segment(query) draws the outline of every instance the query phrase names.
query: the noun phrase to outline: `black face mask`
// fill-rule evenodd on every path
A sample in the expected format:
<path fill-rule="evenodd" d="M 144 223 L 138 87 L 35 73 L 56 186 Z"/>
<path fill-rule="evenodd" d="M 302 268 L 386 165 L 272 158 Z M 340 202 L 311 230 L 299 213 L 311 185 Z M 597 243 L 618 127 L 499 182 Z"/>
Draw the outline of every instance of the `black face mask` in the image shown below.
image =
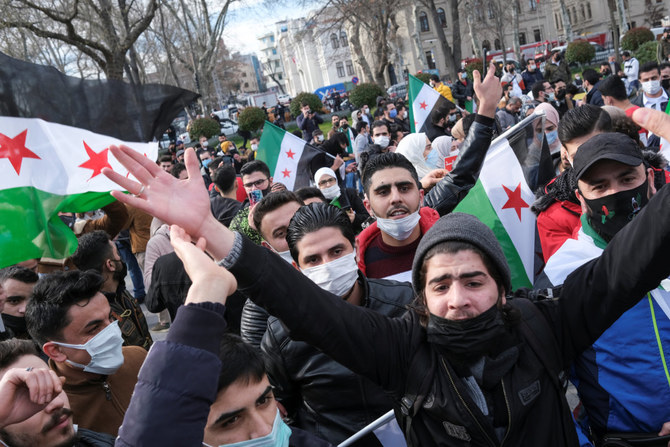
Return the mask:
<path fill-rule="evenodd" d="M 566 96 L 566 90 L 564 89 L 558 89 L 555 94 L 556 99 L 561 100 L 563 100 Z"/>
<path fill-rule="evenodd" d="M 22 334 L 27 333 L 27 329 L 25 317 L 18 317 L 11 315 L 3 313 L 1 318 L 6 326 L 10 329 L 16 334 Z"/>
<path fill-rule="evenodd" d="M 662 79 L 661 81 L 661 85 L 666 91 L 670 89 L 670 78 L 666 79 Z"/>
<path fill-rule="evenodd" d="M 437 344 L 445 353 L 461 357 L 478 357 L 488 352 L 490 348 L 498 343 L 501 337 L 505 335 L 506 331 L 501 311 L 497 304 L 476 317 L 464 320 L 450 320 L 430 314 L 426 330 L 428 342 Z"/>
<path fill-rule="evenodd" d="M 611 75 L 612 71 L 608 69 L 604 69 L 601 73 L 602 75 L 606 77 L 607 76 Z"/>
<path fill-rule="evenodd" d="M 121 260 L 113 260 L 116 264 L 120 263 L 121 264 L 121 268 L 117 268 L 113 273 L 113 279 L 118 282 L 119 286 L 119 288 L 124 287 L 125 287 L 125 278 L 127 274 L 128 270 L 127 269 L 127 265 Z"/>
<path fill-rule="evenodd" d="M 631 221 L 648 202 L 648 182 L 646 179 L 643 184 L 634 189 L 623 191 L 597 199 L 584 199 L 589 208 L 588 215 L 589 225 L 608 243 L 627 223 Z"/>

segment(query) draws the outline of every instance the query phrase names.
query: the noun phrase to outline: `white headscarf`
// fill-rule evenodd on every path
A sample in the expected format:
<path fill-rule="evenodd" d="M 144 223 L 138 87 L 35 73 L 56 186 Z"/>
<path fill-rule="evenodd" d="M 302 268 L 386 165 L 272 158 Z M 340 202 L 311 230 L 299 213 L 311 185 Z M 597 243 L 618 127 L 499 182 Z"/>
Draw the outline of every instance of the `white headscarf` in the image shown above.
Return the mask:
<path fill-rule="evenodd" d="M 420 179 L 427 175 L 432 169 L 426 162 L 423 154 L 425 150 L 427 141 L 426 134 L 424 133 L 413 133 L 407 135 L 399 142 L 395 152 L 401 154 L 407 158 L 415 168 Z"/>
<path fill-rule="evenodd" d="M 444 135 L 436 138 L 432 141 L 432 145 L 433 149 L 437 150 L 441 162 L 440 167 L 444 169 L 444 159 L 451 155 L 451 150 L 453 138 L 449 136 Z"/>
<path fill-rule="evenodd" d="M 322 167 L 316 171 L 314 178 L 314 182 L 318 187 L 319 181 L 320 181 L 322 176 L 327 175 L 332 177 L 336 179 L 337 181 L 337 177 L 334 171 L 330 168 L 326 167 Z"/>

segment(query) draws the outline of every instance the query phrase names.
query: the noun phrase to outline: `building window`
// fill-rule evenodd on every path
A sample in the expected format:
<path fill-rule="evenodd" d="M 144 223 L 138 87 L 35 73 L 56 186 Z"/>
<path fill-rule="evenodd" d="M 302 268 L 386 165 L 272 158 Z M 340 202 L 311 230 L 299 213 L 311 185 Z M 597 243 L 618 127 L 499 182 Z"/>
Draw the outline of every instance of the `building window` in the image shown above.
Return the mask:
<path fill-rule="evenodd" d="M 337 61 L 336 66 L 337 73 L 339 78 L 345 77 L 345 72 L 344 65 L 342 62 L 338 62 Z"/>
<path fill-rule="evenodd" d="M 447 26 L 446 16 L 445 12 L 443 8 L 438 8 L 437 11 L 437 13 L 440 25 L 444 28 L 448 27 Z"/>
<path fill-rule="evenodd" d="M 534 30 L 533 30 L 535 42 L 540 42 L 541 40 L 541 31 L 540 29 L 536 29 Z"/>
<path fill-rule="evenodd" d="M 554 15 L 555 25 L 556 29 L 561 29 L 559 22 L 558 14 L 556 13 L 554 13 Z"/>
<path fill-rule="evenodd" d="M 277 76 L 278 79 L 281 80 L 282 80 L 282 73 L 278 73 Z"/>
<path fill-rule="evenodd" d="M 526 32 L 520 32 L 519 35 L 519 43 L 520 45 L 524 45 L 527 44 L 525 33 Z"/>
<path fill-rule="evenodd" d="M 277 59 L 277 61 L 275 61 L 275 68 L 278 69 L 280 68 L 280 63 Z"/>
<path fill-rule="evenodd" d="M 491 46 L 489 41 L 488 40 L 484 40 L 482 43 L 482 47 L 489 51 L 491 50 Z"/>
<path fill-rule="evenodd" d="M 530 11 L 536 11 L 537 7 L 537 0 L 529 0 L 529 5 Z"/>
<path fill-rule="evenodd" d="M 245 72 L 243 72 L 242 75 L 242 77 L 247 77 L 247 73 Z"/>
<path fill-rule="evenodd" d="M 332 49 L 338 49 L 339 47 L 339 41 L 337 36 L 334 32 L 330 37 Z"/>
<path fill-rule="evenodd" d="M 500 39 L 495 39 L 494 44 L 496 50 L 498 50 L 502 49 L 502 48 L 501 44 Z"/>
<path fill-rule="evenodd" d="M 272 54 L 275 55 L 277 54 L 277 49 L 275 48 L 272 49 Z"/>
<path fill-rule="evenodd" d="M 572 9 L 572 16 L 574 19 L 575 20 L 570 22 L 572 23 L 574 23 L 578 22 L 578 17 L 576 7 L 573 6 Z"/>
<path fill-rule="evenodd" d="M 429 24 L 428 17 L 426 13 L 422 11 L 422 12 L 419 13 L 419 17 L 420 27 L 421 32 L 428 32 L 430 29 Z"/>
<path fill-rule="evenodd" d="M 348 45 L 348 41 L 346 33 L 343 31 L 341 31 L 340 34 L 340 38 L 341 46 L 343 47 L 347 47 Z"/>
<path fill-rule="evenodd" d="M 436 65 L 434 55 L 432 50 L 425 52 L 427 64 L 428 64 L 428 68 L 432 70 L 436 69 Z"/>
<path fill-rule="evenodd" d="M 347 75 L 349 76 L 353 76 L 354 73 L 352 61 L 351 60 L 347 60 L 346 63 L 346 67 Z"/>
<path fill-rule="evenodd" d="M 270 36 L 270 42 L 273 43 L 275 42 L 275 38 L 274 36 Z"/>
<path fill-rule="evenodd" d="M 584 20 L 586 19 L 585 9 L 584 4 L 581 4 L 580 7 L 580 13 L 583 21 Z"/>
<path fill-rule="evenodd" d="M 248 88 L 249 87 L 249 83 L 247 82 L 245 82 L 244 85 L 245 88 Z"/>
<path fill-rule="evenodd" d="M 587 13 L 588 20 L 592 18 L 592 15 L 590 3 L 586 3 Z"/>
<path fill-rule="evenodd" d="M 491 19 L 495 18 L 495 11 L 493 6 L 492 3 L 489 3 L 488 6 L 488 18 Z"/>

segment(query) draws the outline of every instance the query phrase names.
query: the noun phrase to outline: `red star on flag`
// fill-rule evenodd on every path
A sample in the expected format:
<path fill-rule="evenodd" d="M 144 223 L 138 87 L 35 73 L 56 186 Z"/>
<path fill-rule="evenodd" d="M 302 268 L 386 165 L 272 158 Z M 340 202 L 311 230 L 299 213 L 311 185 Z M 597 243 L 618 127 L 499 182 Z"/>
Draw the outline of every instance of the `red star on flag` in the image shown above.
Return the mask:
<path fill-rule="evenodd" d="M 90 180 L 101 173 L 102 169 L 106 167 L 112 169 L 112 168 L 108 161 L 108 148 L 104 149 L 98 153 L 92 150 L 85 141 L 83 143 L 87 154 L 90 159 L 78 166 L 79 167 L 93 170 L 91 177 L 87 180 Z"/>
<path fill-rule="evenodd" d="M 502 210 L 503 209 L 513 208 L 516 212 L 521 222 L 521 209 L 530 207 L 521 197 L 521 188 L 519 183 L 516 189 L 513 191 L 506 187 L 507 186 L 502 185 L 508 197 L 508 201 L 502 206 Z"/>
<path fill-rule="evenodd" d="M 27 134 L 27 129 L 12 138 L 0 133 L 0 158 L 7 158 L 15 170 L 18 176 L 20 173 L 23 158 L 42 159 L 27 148 L 25 145 Z"/>
<path fill-rule="evenodd" d="M 286 152 L 288 158 L 294 159 L 295 152 L 294 154 L 290 148 L 289 151 Z"/>
<path fill-rule="evenodd" d="M 290 174 L 291 170 L 290 172 L 287 168 L 283 171 L 281 171 L 284 177 L 284 178 L 289 177 L 290 177 Z"/>
<path fill-rule="evenodd" d="M 426 110 L 427 106 L 426 102 L 424 101 L 423 100 L 420 104 L 420 108 L 424 110 Z"/>

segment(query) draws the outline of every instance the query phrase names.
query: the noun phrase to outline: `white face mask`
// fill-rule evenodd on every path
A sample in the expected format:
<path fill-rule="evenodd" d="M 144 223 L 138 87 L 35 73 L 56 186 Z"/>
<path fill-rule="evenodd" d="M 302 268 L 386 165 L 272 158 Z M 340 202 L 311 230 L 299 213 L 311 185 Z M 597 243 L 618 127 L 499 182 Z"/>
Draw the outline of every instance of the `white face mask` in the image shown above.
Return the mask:
<path fill-rule="evenodd" d="M 656 94 L 660 91 L 661 87 L 661 85 L 660 80 L 649 80 L 651 81 L 644 82 L 642 83 L 642 87 L 646 95 L 652 95 Z"/>
<path fill-rule="evenodd" d="M 258 148 L 258 144 L 251 144 L 251 149 L 252 151 L 256 151 Z"/>
<path fill-rule="evenodd" d="M 201 145 L 203 147 L 208 147 L 208 141 L 206 140 L 202 142 Z"/>
<path fill-rule="evenodd" d="M 310 279 L 321 288 L 338 296 L 342 296 L 349 292 L 354 285 L 358 277 L 358 268 L 355 257 L 355 251 L 335 260 L 322 264 L 318 266 L 301 269 L 304 275 Z"/>
<path fill-rule="evenodd" d="M 377 217 L 377 225 L 380 230 L 386 233 L 395 239 L 400 241 L 404 241 L 409 237 L 416 227 L 420 220 L 420 215 L 418 209 L 417 211 L 405 217 L 398 219 L 389 219 Z"/>
<path fill-rule="evenodd" d="M 340 196 L 341 194 L 340 186 L 336 183 L 335 184 L 331 186 L 324 189 L 321 189 L 321 193 L 323 194 L 326 199 L 331 200 L 336 198 Z"/>
<path fill-rule="evenodd" d="M 113 374 L 122 366 L 124 359 L 122 349 L 123 340 L 119 326 L 118 321 L 114 321 L 87 342 L 81 345 L 55 342 L 52 343 L 65 347 L 83 350 L 89 353 L 91 359 L 87 366 L 67 360 L 66 362 L 87 372 L 103 375 L 109 375 Z"/>
<path fill-rule="evenodd" d="M 317 136 L 317 140 L 320 142 L 324 141 L 324 137 L 322 134 Z"/>
<path fill-rule="evenodd" d="M 293 262 L 293 259 L 290 253 L 290 250 L 279 252 L 275 250 L 272 250 L 277 254 L 285 261 L 290 264 L 294 263 Z"/>
<path fill-rule="evenodd" d="M 389 147 L 388 146 L 390 142 L 390 138 L 387 136 L 378 136 L 374 138 L 373 137 L 373 142 L 383 148 Z"/>

